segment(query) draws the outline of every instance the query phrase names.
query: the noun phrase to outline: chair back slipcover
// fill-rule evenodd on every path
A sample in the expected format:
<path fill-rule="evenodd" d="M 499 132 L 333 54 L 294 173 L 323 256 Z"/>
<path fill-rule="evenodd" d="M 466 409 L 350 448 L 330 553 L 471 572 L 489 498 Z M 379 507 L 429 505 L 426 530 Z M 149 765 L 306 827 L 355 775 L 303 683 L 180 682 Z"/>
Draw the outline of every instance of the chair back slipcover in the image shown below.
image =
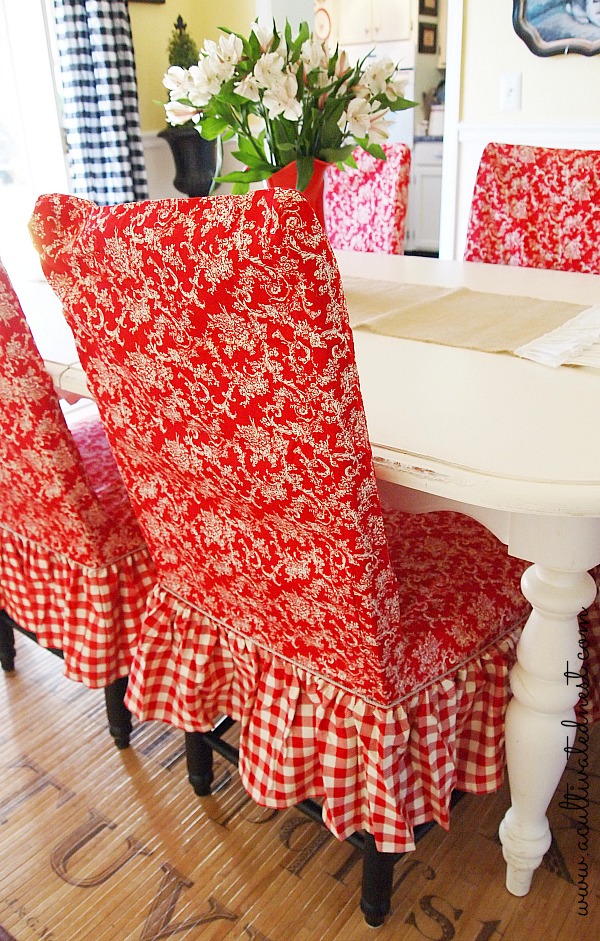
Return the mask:
<path fill-rule="evenodd" d="M 261 804 L 286 807 L 313 795 L 324 798 L 323 819 L 339 839 L 363 827 L 374 835 L 380 850 L 395 851 L 413 847 L 413 825 L 432 817 L 446 826 L 452 788 L 487 791 L 499 786 L 503 766 L 502 739 L 508 672 L 527 607 L 518 585 L 525 564 L 512 558 L 482 526 L 457 514 L 383 514 L 379 501 L 343 291 L 331 248 L 308 203 L 297 192 L 278 189 L 239 196 L 150 202 L 103 208 L 74 197 L 55 195 L 39 198 L 30 226 L 47 277 L 61 299 L 127 487 L 157 566 L 159 583 L 149 606 L 129 684 L 128 704 L 140 718 L 158 718 L 190 731 L 209 729 L 222 711 L 240 721 L 240 773 L 247 790 Z"/>
<path fill-rule="evenodd" d="M 0 261 L 0 605 L 21 626 L 33 632 L 41 645 L 63 651 L 67 676 L 93 686 L 105 686 L 128 671 L 147 595 L 154 581 L 153 565 L 131 508 L 103 429 L 97 417 L 81 420 L 69 428 L 5 268 Z"/>
<path fill-rule="evenodd" d="M 494 143 L 485 146 L 478 169 L 471 206 L 464 259 L 471 261 L 600 274 L 600 151 L 592 151 Z"/>
<path fill-rule="evenodd" d="M 358 146 L 353 153 L 358 168 L 341 170 L 332 164 L 327 170 L 324 189 L 324 208 L 326 231 L 332 246 L 337 249 L 394 254 L 403 254 L 404 247 L 411 154 L 408 145 L 397 143 L 386 143 L 382 145 L 387 157 L 385 161 L 375 158 Z"/>

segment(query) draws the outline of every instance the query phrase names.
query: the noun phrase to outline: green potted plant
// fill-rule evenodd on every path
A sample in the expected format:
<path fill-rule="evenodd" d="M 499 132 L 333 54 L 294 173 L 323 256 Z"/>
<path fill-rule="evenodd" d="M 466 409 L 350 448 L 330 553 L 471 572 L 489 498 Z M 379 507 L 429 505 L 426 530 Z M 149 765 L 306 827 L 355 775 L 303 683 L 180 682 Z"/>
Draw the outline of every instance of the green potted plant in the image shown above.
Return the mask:
<path fill-rule="evenodd" d="M 176 173 L 173 183 L 176 189 L 190 196 L 205 196 L 209 194 L 214 184 L 214 179 L 219 167 L 219 142 L 215 140 L 208 141 L 202 138 L 193 124 L 175 126 L 169 125 L 157 134 L 169 145 L 174 160 Z M 174 26 L 168 46 L 168 55 L 169 67 L 187 70 L 198 63 L 200 55 L 198 47 L 187 30 L 187 25 L 179 14 Z"/>

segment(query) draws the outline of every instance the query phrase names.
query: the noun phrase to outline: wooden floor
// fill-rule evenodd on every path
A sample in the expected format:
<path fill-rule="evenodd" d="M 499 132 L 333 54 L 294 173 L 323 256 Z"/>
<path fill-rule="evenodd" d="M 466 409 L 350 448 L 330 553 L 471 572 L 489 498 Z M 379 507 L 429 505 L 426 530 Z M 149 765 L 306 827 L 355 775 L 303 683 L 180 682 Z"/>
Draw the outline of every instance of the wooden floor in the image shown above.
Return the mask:
<path fill-rule="evenodd" d="M 26 639 L 18 638 L 17 674 L 0 676 L 0 927 L 19 941 L 158 941 L 165 938 L 240 941 L 472 941 L 591 941 L 600 938 L 600 736 L 596 733 L 563 779 L 551 809 L 554 842 L 527 898 L 514 899 L 504 890 L 504 866 L 496 833 L 508 801 L 506 789 L 490 797 L 466 797 L 455 810 L 451 833 L 435 829 L 396 866 L 392 914 L 382 929 L 368 929 L 358 909 L 360 866 L 355 851 L 294 810 L 275 813 L 248 802 L 234 772 L 218 758 L 218 786 L 211 798 L 197 799 L 187 784 L 182 733 L 156 724 L 137 726 L 130 750 L 117 752 L 105 730 L 103 696 L 63 679 L 61 662 Z M 589 803 L 573 809 L 559 807 L 569 787 L 578 788 L 589 785 Z M 580 913 L 578 879 L 587 904 L 588 915 Z"/>

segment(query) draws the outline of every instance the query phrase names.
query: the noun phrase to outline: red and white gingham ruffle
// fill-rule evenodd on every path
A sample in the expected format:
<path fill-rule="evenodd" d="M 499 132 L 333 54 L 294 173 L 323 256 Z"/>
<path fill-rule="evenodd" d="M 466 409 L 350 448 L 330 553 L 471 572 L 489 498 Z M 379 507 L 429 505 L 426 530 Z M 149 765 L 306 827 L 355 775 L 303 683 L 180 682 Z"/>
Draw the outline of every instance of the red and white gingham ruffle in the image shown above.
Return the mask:
<path fill-rule="evenodd" d="M 502 783 L 504 718 L 508 697 L 508 673 L 514 658 L 520 627 L 453 671 L 389 708 L 373 704 L 307 672 L 224 627 L 161 588 L 155 588 L 130 678 L 127 700 L 130 709 L 141 719 L 158 719 L 187 730 L 208 730 L 223 712 L 240 721 L 240 773 L 245 788 L 257 803 L 272 807 L 289 807 L 308 797 L 323 798 L 323 821 L 340 840 L 363 828 L 373 834 L 381 851 L 400 852 L 414 848 L 413 827 L 432 818 L 447 828 L 450 798 L 454 787 L 479 794 L 493 791 Z"/>
<path fill-rule="evenodd" d="M 0 542 L 0 570 L 1 574 L 0 605 L 18 625 L 34 633 L 40 646 L 62 650 L 64 657 L 65 675 L 92 688 L 104 687 L 119 677 L 128 674 L 138 638 L 147 595 L 155 583 L 154 567 L 146 549 L 141 549 L 108 565 L 95 569 L 87 568 L 7 530 L 3 530 Z"/>

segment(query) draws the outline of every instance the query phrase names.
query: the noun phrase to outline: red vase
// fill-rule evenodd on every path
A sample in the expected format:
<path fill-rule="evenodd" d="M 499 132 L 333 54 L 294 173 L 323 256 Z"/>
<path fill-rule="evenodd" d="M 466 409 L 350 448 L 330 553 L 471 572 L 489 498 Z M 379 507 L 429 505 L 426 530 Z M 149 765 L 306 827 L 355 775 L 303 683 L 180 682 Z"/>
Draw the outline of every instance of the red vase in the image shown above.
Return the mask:
<path fill-rule="evenodd" d="M 325 229 L 323 202 L 323 195 L 325 174 L 329 165 L 327 162 L 315 159 L 312 177 L 306 189 L 301 192 L 310 204 L 323 228 Z M 296 189 L 297 173 L 296 161 L 294 161 L 277 171 L 265 181 L 267 189 L 273 189 L 277 187 L 288 189 Z"/>

